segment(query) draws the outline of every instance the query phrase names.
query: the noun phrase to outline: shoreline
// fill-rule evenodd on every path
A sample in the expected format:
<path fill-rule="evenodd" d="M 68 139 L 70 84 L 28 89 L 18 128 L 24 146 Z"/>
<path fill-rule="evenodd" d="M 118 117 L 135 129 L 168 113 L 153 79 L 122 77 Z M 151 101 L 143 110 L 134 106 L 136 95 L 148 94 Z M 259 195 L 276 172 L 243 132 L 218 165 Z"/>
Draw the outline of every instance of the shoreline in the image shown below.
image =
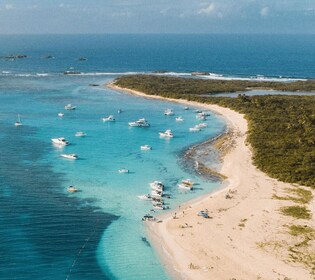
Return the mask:
<path fill-rule="evenodd" d="M 147 95 L 141 92 L 118 87 L 112 84 L 106 85 L 114 90 L 121 91 L 146 98 L 164 100 L 207 109 L 225 118 L 232 136 L 233 145 L 223 158 L 223 163 L 219 172 L 228 178 L 221 189 L 188 202 L 169 213 L 159 216 L 163 223 L 148 223 L 148 230 L 154 246 L 161 258 L 167 270 L 174 278 L 199 280 L 212 279 L 287 279 L 312 279 L 310 272 L 300 264 L 288 262 L 283 249 L 271 249 L 260 244 L 271 244 L 281 239 L 284 247 L 290 245 L 290 235 L 285 235 L 284 225 L 295 222 L 293 218 L 281 215 L 278 210 L 283 206 L 289 205 L 288 201 L 272 199 L 273 195 L 281 194 L 292 185 L 269 177 L 254 166 L 252 162 L 252 154 L 250 148 L 246 143 L 247 123 L 244 116 L 227 108 L 178 99 L 173 99 Z M 197 216 L 197 211 L 207 209 L 211 219 L 207 219 Z M 314 220 L 301 222 L 313 225 Z M 177 219 L 173 219 L 175 211 Z M 227 193 L 230 198 L 226 198 Z"/>

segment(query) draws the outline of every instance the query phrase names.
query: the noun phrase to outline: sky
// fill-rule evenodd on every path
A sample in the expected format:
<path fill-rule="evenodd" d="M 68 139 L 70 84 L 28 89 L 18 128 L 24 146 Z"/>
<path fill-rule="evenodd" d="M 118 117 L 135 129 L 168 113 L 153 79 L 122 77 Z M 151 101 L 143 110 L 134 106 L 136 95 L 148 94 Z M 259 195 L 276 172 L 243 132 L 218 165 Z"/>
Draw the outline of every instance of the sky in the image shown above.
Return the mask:
<path fill-rule="evenodd" d="M 0 34 L 48 34 L 52 33 L 63 34 L 109 33 L 254 33 L 277 34 L 315 34 L 315 0 L 197 0 L 59 0 L 0 0 Z"/>

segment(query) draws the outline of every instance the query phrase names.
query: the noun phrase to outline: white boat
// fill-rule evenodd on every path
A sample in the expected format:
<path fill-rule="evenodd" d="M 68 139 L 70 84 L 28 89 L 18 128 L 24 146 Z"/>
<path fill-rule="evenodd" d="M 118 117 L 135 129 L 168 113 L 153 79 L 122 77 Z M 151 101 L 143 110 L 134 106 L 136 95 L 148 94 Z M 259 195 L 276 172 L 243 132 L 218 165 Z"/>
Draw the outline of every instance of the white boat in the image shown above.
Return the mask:
<path fill-rule="evenodd" d="M 17 126 L 22 126 L 23 125 L 20 118 L 20 117 L 19 113 L 17 116 L 17 120 L 14 125 Z"/>
<path fill-rule="evenodd" d="M 109 115 L 108 117 L 102 118 L 103 122 L 111 122 L 115 121 L 115 119 L 113 115 Z"/>
<path fill-rule="evenodd" d="M 165 210 L 166 208 L 162 205 L 153 205 L 153 208 L 160 210 Z"/>
<path fill-rule="evenodd" d="M 208 126 L 208 124 L 206 123 L 201 123 L 199 124 L 195 127 L 204 128 Z"/>
<path fill-rule="evenodd" d="M 144 195 L 139 195 L 138 198 L 142 200 L 151 200 L 152 199 L 150 194 L 146 194 Z"/>
<path fill-rule="evenodd" d="M 117 171 L 120 173 L 129 173 L 129 170 L 124 168 L 120 169 Z"/>
<path fill-rule="evenodd" d="M 193 186 L 194 184 L 194 182 L 190 179 L 186 179 L 182 180 L 182 183 L 188 185 Z"/>
<path fill-rule="evenodd" d="M 196 116 L 197 119 L 202 120 L 206 120 L 206 114 L 202 113 L 198 113 Z"/>
<path fill-rule="evenodd" d="M 153 148 L 149 145 L 143 145 L 139 148 L 142 150 L 150 150 Z"/>
<path fill-rule="evenodd" d="M 162 191 L 152 190 L 151 192 L 151 196 L 154 197 L 162 197 L 163 196 L 163 192 Z"/>
<path fill-rule="evenodd" d="M 78 192 L 78 189 L 77 188 L 73 186 L 69 186 L 68 188 L 68 192 L 73 193 L 74 192 Z"/>
<path fill-rule="evenodd" d="M 155 181 L 150 183 L 150 187 L 155 190 L 160 192 L 164 190 L 164 184 L 162 182 L 158 181 Z"/>
<path fill-rule="evenodd" d="M 67 104 L 64 108 L 67 110 L 75 110 L 76 108 L 77 107 L 70 104 Z"/>
<path fill-rule="evenodd" d="M 174 136 L 172 132 L 170 131 L 172 130 L 167 129 L 169 130 L 164 131 L 166 132 L 161 132 L 159 133 L 160 137 L 167 138 L 173 138 Z"/>
<path fill-rule="evenodd" d="M 189 107 L 185 106 L 184 109 L 185 110 L 189 110 Z"/>
<path fill-rule="evenodd" d="M 60 112 L 58 114 L 59 117 L 63 117 L 64 115 L 64 113 Z"/>
<path fill-rule="evenodd" d="M 140 119 L 134 122 L 129 122 L 129 124 L 128 122 L 129 126 L 136 127 L 148 127 L 151 125 L 143 118 Z"/>
<path fill-rule="evenodd" d="M 78 157 L 76 154 L 61 154 L 61 158 L 62 157 L 69 159 L 75 160 L 79 158 Z"/>
<path fill-rule="evenodd" d="M 172 109 L 167 109 L 164 111 L 164 115 L 169 116 L 170 116 L 174 115 L 174 111 L 173 113 Z"/>
<path fill-rule="evenodd" d="M 179 116 L 180 117 L 176 117 L 176 121 L 179 122 L 184 121 L 183 117 Z"/>
<path fill-rule="evenodd" d="M 122 113 L 122 109 L 118 109 L 117 111 L 119 114 Z"/>
<path fill-rule="evenodd" d="M 188 190 L 192 190 L 193 188 L 194 187 L 186 184 L 180 183 L 182 184 L 178 184 L 178 187 L 181 189 Z"/>
<path fill-rule="evenodd" d="M 193 182 L 191 179 L 184 179 L 184 181 L 183 179 L 179 185 L 178 183 L 178 187 L 181 189 L 188 190 L 192 190 L 193 188 L 194 183 Z"/>
<path fill-rule="evenodd" d="M 201 131 L 201 127 L 200 129 L 197 125 L 195 127 L 191 128 L 189 128 L 189 131 L 192 132 L 197 132 Z"/>
<path fill-rule="evenodd" d="M 193 112 L 198 113 L 202 113 L 202 111 L 198 109 L 197 109 Z"/>
<path fill-rule="evenodd" d="M 54 138 L 50 140 L 55 144 L 60 146 L 64 146 L 69 145 L 69 142 L 63 137 L 59 137 L 61 138 Z"/>
<path fill-rule="evenodd" d="M 80 132 L 76 132 L 75 135 L 77 137 L 85 137 L 86 135 L 87 134 L 81 131 Z"/>

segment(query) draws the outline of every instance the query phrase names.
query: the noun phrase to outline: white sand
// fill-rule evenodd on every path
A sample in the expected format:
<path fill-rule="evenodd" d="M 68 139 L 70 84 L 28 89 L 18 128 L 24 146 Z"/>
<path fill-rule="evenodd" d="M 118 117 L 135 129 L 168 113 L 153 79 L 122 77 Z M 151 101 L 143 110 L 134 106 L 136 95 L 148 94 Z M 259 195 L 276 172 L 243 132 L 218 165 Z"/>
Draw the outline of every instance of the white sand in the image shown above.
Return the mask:
<path fill-rule="evenodd" d="M 177 271 L 182 279 L 204 280 L 231 279 L 300 279 L 314 279 L 302 265 L 288 262 L 287 248 L 293 241 L 285 225 L 296 224 L 306 224 L 314 228 L 314 217 L 309 221 L 295 221 L 290 217 L 282 216 L 278 210 L 282 206 L 294 204 L 293 202 L 272 199 L 273 194 L 281 195 L 290 185 L 271 178 L 256 168 L 252 163 L 252 154 L 249 146 L 245 144 L 247 128 L 247 122 L 242 115 L 232 110 L 214 105 L 207 105 L 175 99 L 167 99 L 171 101 L 202 107 L 222 115 L 227 121 L 234 136 L 234 143 L 233 147 L 224 158 L 221 173 L 227 176 L 226 188 L 205 196 L 200 200 L 185 205 L 169 214 L 162 216 L 163 223 L 148 223 L 152 239 L 167 269 L 171 271 Z M 164 99 L 158 96 L 149 96 L 137 91 L 119 88 L 113 85 L 109 85 L 112 89 L 121 90 L 147 98 Z M 211 219 L 207 219 L 197 216 L 197 211 L 208 209 Z M 237 191 L 231 194 L 234 198 L 228 199 L 224 198 L 229 189 Z M 175 211 L 178 215 L 176 220 L 172 216 Z M 259 244 L 270 245 L 262 248 Z M 310 205 L 314 209 L 314 202 Z"/>

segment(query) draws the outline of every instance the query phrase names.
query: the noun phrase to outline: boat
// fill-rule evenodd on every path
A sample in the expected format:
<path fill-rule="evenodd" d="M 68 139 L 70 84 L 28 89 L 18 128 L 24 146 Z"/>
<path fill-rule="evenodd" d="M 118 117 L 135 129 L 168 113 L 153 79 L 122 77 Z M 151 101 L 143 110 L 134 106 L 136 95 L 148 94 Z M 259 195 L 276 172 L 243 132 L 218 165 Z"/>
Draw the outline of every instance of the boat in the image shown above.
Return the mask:
<path fill-rule="evenodd" d="M 166 206 L 160 205 L 156 204 L 158 205 L 153 205 L 153 209 L 154 208 L 158 210 L 164 210 L 168 208 L 164 207 Z"/>
<path fill-rule="evenodd" d="M 119 114 L 122 113 L 122 109 L 118 109 L 117 111 Z"/>
<path fill-rule="evenodd" d="M 199 109 L 194 110 L 195 113 L 201 113 L 203 112 Z"/>
<path fill-rule="evenodd" d="M 75 135 L 77 137 L 85 137 L 86 135 L 87 134 L 81 131 L 80 132 L 76 132 Z"/>
<path fill-rule="evenodd" d="M 155 219 L 152 215 L 148 214 L 147 214 L 143 216 L 142 221 L 154 221 Z"/>
<path fill-rule="evenodd" d="M 165 132 L 161 132 L 159 133 L 160 137 L 167 138 L 173 138 L 174 136 L 170 129 L 166 130 Z"/>
<path fill-rule="evenodd" d="M 201 128 L 198 127 L 198 125 L 194 126 L 196 127 L 190 128 L 189 127 L 189 131 L 192 132 L 197 132 L 201 131 Z"/>
<path fill-rule="evenodd" d="M 193 189 L 193 185 L 194 185 L 193 181 L 189 179 L 184 179 L 184 181 L 183 179 L 179 185 L 178 183 L 178 187 L 181 189 L 187 190 L 191 190 Z"/>
<path fill-rule="evenodd" d="M 196 125 L 196 127 L 203 128 L 207 127 L 209 125 L 206 123 L 199 123 L 201 124 Z"/>
<path fill-rule="evenodd" d="M 120 173 L 129 173 L 129 170 L 124 168 L 120 169 L 117 171 Z"/>
<path fill-rule="evenodd" d="M 170 116 L 174 115 L 174 111 L 173 113 L 172 109 L 167 109 L 164 111 L 164 115 L 169 116 Z"/>
<path fill-rule="evenodd" d="M 180 117 L 176 117 L 176 120 L 177 122 L 184 121 L 183 117 L 179 116 Z"/>
<path fill-rule="evenodd" d="M 62 157 L 69 159 L 75 160 L 79 158 L 78 157 L 76 154 L 61 154 L 61 158 Z"/>
<path fill-rule="evenodd" d="M 206 120 L 206 114 L 201 112 L 202 113 L 198 113 L 196 116 L 197 119 L 202 120 Z"/>
<path fill-rule="evenodd" d="M 143 118 L 140 119 L 134 122 L 129 122 L 129 124 L 128 122 L 129 126 L 134 127 L 148 127 L 151 125 Z"/>
<path fill-rule="evenodd" d="M 153 181 L 155 182 L 152 182 L 149 184 L 151 188 L 157 191 L 162 192 L 164 189 L 164 184 L 162 182 L 158 181 Z"/>
<path fill-rule="evenodd" d="M 185 106 L 184 109 L 185 110 L 189 110 L 189 107 Z"/>
<path fill-rule="evenodd" d="M 76 108 L 77 107 L 70 104 L 67 104 L 64 108 L 67 110 L 75 110 Z"/>
<path fill-rule="evenodd" d="M 178 187 L 181 189 L 188 190 L 192 190 L 193 188 L 194 187 L 183 183 L 179 184 L 178 183 Z"/>
<path fill-rule="evenodd" d="M 17 126 L 22 126 L 23 125 L 20 118 L 20 117 L 19 113 L 17 116 L 17 120 L 14 125 Z"/>
<path fill-rule="evenodd" d="M 55 144 L 60 146 L 64 146 L 69 145 L 69 142 L 63 137 L 59 137 L 61 138 L 52 138 L 51 141 Z"/>
<path fill-rule="evenodd" d="M 194 182 L 190 179 L 186 179 L 182 180 L 182 183 L 188 185 L 193 186 L 194 184 Z"/>
<path fill-rule="evenodd" d="M 151 192 L 151 196 L 154 197 L 162 197 L 163 196 L 163 192 L 162 191 L 152 190 Z"/>
<path fill-rule="evenodd" d="M 149 145 L 143 145 L 139 148 L 142 150 L 150 150 L 153 148 Z"/>
<path fill-rule="evenodd" d="M 138 198 L 142 200 L 151 200 L 152 199 L 150 194 L 145 194 L 143 195 L 139 195 Z"/>
<path fill-rule="evenodd" d="M 78 189 L 77 188 L 73 186 L 69 186 L 68 188 L 68 192 L 73 193 L 74 192 L 78 192 Z"/>
<path fill-rule="evenodd" d="M 63 117 L 64 115 L 64 113 L 60 112 L 58 114 L 59 117 Z"/>
<path fill-rule="evenodd" d="M 103 122 L 111 122 L 115 121 L 115 119 L 113 115 L 109 115 L 108 117 L 102 118 Z"/>

